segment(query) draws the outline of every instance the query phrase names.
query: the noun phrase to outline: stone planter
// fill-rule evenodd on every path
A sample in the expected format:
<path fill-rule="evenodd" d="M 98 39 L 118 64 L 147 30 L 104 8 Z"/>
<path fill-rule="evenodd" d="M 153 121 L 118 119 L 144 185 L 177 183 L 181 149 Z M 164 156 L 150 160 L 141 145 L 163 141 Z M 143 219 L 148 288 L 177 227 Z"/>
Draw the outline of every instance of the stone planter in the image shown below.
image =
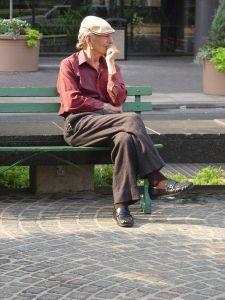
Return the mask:
<path fill-rule="evenodd" d="M 26 44 L 26 36 L 22 35 L 17 37 L 16 39 L 10 36 L 0 35 L 0 71 L 37 71 L 38 67 L 40 40 L 37 47 L 28 47 Z"/>
<path fill-rule="evenodd" d="M 205 60 L 203 64 L 203 91 L 205 94 L 218 95 L 225 96 L 225 72 L 218 72 L 215 67 L 214 63 Z"/>

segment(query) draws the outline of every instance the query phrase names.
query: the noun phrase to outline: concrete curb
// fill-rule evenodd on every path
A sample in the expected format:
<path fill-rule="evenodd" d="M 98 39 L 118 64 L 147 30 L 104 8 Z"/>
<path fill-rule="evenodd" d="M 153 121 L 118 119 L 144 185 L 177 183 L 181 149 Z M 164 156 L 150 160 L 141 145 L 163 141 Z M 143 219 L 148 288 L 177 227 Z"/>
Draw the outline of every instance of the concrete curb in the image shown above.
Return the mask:
<path fill-rule="evenodd" d="M 50 70 L 59 70 L 60 65 L 58 64 L 54 64 L 50 65 L 46 64 L 39 64 L 38 69 L 41 70 L 47 70 L 45 69 Z"/>
<path fill-rule="evenodd" d="M 182 109 L 182 111 L 186 110 L 187 109 L 195 109 L 193 108 L 202 109 L 210 109 L 221 108 L 225 108 L 225 101 L 224 103 L 218 102 L 220 103 L 190 103 L 186 102 L 188 103 L 176 103 L 178 104 L 170 103 L 154 103 L 152 104 L 153 110 L 157 110 L 172 109 Z"/>

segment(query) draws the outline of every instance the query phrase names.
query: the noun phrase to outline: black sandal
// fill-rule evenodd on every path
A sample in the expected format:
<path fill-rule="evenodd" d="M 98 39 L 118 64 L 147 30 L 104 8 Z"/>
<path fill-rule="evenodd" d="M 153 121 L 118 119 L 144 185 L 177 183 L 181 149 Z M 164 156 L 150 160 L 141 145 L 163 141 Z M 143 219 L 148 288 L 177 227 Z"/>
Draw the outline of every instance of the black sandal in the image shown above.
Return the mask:
<path fill-rule="evenodd" d="M 170 196 L 175 196 L 179 194 L 188 190 L 193 187 L 193 183 L 192 182 L 180 183 L 175 181 L 171 179 L 168 179 L 166 183 L 166 185 L 164 189 L 162 189 L 155 187 L 149 187 L 149 194 L 151 198 L 153 200 L 158 198 Z"/>
<path fill-rule="evenodd" d="M 132 227 L 134 224 L 134 220 L 131 214 L 130 213 L 129 209 L 125 207 L 115 209 L 115 207 L 113 211 L 113 216 L 115 220 L 116 220 L 118 225 L 122 227 Z"/>

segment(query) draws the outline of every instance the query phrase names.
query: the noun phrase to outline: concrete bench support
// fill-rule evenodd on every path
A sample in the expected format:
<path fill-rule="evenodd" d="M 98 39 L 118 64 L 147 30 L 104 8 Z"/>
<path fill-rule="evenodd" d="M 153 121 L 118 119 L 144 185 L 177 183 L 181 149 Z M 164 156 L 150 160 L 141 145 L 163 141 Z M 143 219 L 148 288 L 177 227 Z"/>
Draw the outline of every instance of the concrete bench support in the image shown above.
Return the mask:
<path fill-rule="evenodd" d="M 93 191 L 94 189 L 93 175 L 94 171 L 94 165 L 81 165 L 76 168 L 72 166 L 64 165 L 58 165 L 54 166 L 35 166 L 30 168 L 30 181 L 32 190 L 37 194 L 42 193 L 74 192 L 81 191 Z"/>

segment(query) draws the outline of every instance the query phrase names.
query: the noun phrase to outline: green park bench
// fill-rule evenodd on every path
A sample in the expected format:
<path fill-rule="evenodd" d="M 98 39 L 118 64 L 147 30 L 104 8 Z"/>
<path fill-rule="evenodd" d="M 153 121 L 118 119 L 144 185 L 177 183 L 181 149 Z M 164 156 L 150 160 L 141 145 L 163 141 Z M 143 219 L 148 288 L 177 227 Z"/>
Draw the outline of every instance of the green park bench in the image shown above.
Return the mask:
<path fill-rule="evenodd" d="M 39 164 L 34 160 L 40 155 L 44 155 L 49 163 L 50 165 L 52 159 L 59 162 L 64 165 L 68 165 L 79 169 L 79 164 L 84 164 L 84 161 L 93 164 L 101 162 L 95 157 L 101 157 L 105 152 L 110 153 L 110 147 L 73 147 L 66 145 L 41 145 L 35 146 L 33 145 L 5 146 L 1 144 L 0 149 L 0 164 L 4 166 L 4 155 L 11 155 L 15 160 L 10 163 L 10 165 L 7 164 L 2 173 L 15 166 Z M 57 113 L 61 103 L 51 102 L 42 103 L 38 102 L 17 102 L 9 103 L 9 101 L 5 102 L 0 101 L 0 113 L 31 113 L 35 114 L 48 113 Z M 28 97 L 33 100 L 32 97 L 58 97 L 58 93 L 56 87 L 0 87 L 0 97 L 24 97 Z M 152 106 L 151 102 L 143 102 L 141 98 L 143 96 L 152 95 L 152 88 L 147 86 L 127 86 L 128 96 L 133 96 L 135 101 L 123 103 L 123 112 L 135 112 L 139 114 L 143 112 L 147 112 L 152 110 Z M 151 200 L 148 191 L 148 180 L 144 180 L 144 191 L 140 203 L 144 213 L 151 213 Z M 161 148 L 163 144 L 155 144 L 156 148 Z M 79 158 L 85 155 L 85 160 Z M 105 162 L 110 164 L 110 159 Z M 65 153 L 65 157 L 61 156 Z"/>

